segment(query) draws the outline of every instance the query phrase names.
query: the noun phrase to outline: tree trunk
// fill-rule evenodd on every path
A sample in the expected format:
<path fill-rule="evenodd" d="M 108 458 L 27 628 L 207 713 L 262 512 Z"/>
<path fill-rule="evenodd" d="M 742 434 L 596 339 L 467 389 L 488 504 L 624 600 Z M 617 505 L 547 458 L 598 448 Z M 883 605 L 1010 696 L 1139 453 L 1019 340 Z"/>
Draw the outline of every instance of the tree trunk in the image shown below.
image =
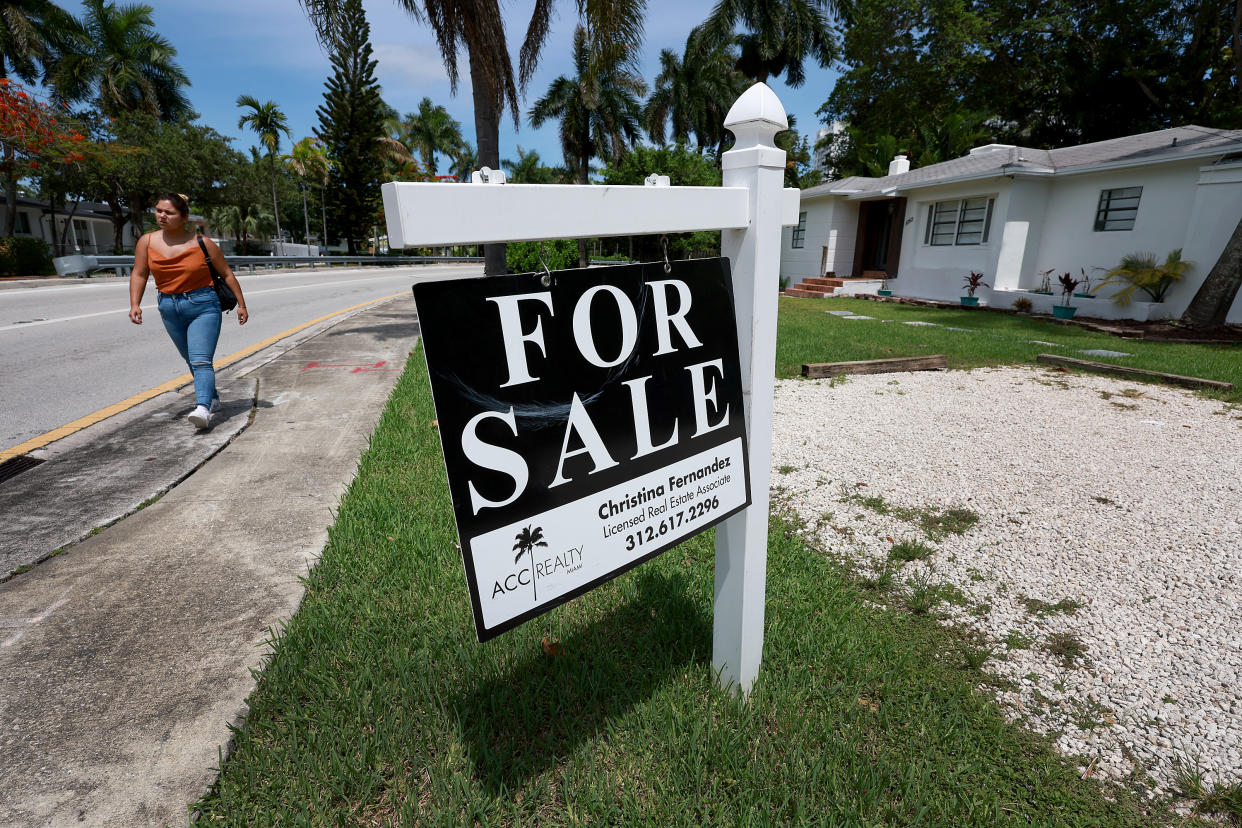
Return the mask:
<path fill-rule="evenodd" d="M 5 171 L 4 181 L 7 207 L 4 233 L 5 237 L 13 237 L 15 233 L 16 215 L 17 179 L 16 170 L 14 169 L 15 153 L 10 145 L 4 144 L 3 167 Z M 0 79 L 7 79 L 7 73 L 4 59 L 0 59 Z"/>
<path fill-rule="evenodd" d="M 305 189 L 305 185 L 303 183 L 300 187 L 303 200 L 304 210 L 304 227 L 305 231 L 304 236 L 304 240 L 308 248 L 308 254 L 309 252 L 309 224 L 308 209 Z"/>
<path fill-rule="evenodd" d="M 5 186 L 6 202 L 7 206 L 4 235 L 9 238 L 15 236 L 15 230 L 17 210 L 17 190 L 18 184 L 16 172 L 14 168 L 15 160 L 15 155 L 12 147 L 6 144 L 4 148 Z"/>
<path fill-rule="evenodd" d="M 56 226 L 56 215 L 57 197 L 54 192 L 49 200 L 49 227 L 51 238 L 51 245 L 53 252 L 52 256 L 60 256 L 64 254 L 61 248 L 61 239 Z"/>
<path fill-rule="evenodd" d="M 495 170 L 500 169 L 499 140 L 500 95 L 489 87 L 487 74 L 472 52 L 469 59 L 475 120 L 478 164 Z M 484 246 L 484 275 L 501 275 L 507 273 L 505 244 L 489 244 Z"/>
<path fill-rule="evenodd" d="M 1180 319 L 1182 323 L 1193 329 L 1203 330 L 1222 327 L 1242 284 L 1242 221 L 1239 222 L 1219 258 L 1204 280 L 1195 296 Z"/>
<path fill-rule="evenodd" d="M 122 252 L 123 246 L 123 236 L 124 228 L 128 220 L 119 202 L 114 199 L 108 199 L 107 203 L 110 209 L 114 233 L 114 238 L 113 253 L 118 255 Z"/>
<path fill-rule="evenodd" d="M 583 239 L 577 239 L 579 268 L 586 269 L 589 264 L 588 245 L 587 240 Z M 580 164 L 578 184 L 586 186 L 589 182 L 589 158 L 582 158 Z"/>
<path fill-rule="evenodd" d="M 269 154 L 272 167 L 272 191 L 274 211 L 274 218 L 276 226 L 276 241 L 279 242 L 283 240 L 280 224 L 276 188 L 276 167 L 275 154 Z M 276 255 L 277 251 L 274 244 L 273 253 Z"/>
<path fill-rule="evenodd" d="M 327 233 L 326 218 L 326 204 L 325 193 L 326 187 L 321 187 L 321 214 L 323 226 L 323 236 L 321 240 L 321 253 L 325 253 L 329 242 Z"/>

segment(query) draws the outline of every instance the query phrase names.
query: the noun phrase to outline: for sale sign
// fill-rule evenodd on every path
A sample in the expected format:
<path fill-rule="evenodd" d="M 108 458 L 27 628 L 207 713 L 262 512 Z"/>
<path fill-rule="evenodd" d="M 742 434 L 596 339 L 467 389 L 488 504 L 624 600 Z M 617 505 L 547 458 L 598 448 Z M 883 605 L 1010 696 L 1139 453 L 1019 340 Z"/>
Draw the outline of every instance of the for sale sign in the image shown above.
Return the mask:
<path fill-rule="evenodd" d="M 733 298 L 726 258 L 662 263 L 533 274 L 420 283 L 414 289 L 477 634 L 483 642 L 585 592 L 728 517 L 751 503 Z"/>

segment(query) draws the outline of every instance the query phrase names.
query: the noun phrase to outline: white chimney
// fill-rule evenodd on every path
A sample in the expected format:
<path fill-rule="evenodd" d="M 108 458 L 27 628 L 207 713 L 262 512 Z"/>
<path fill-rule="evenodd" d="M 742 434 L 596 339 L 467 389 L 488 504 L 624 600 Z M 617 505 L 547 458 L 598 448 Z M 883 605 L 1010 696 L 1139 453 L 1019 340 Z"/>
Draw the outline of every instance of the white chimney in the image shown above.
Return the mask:
<path fill-rule="evenodd" d="M 888 169 L 888 175 L 896 175 L 909 172 L 910 168 L 910 164 L 906 155 L 902 154 L 897 154 L 890 163 Z"/>

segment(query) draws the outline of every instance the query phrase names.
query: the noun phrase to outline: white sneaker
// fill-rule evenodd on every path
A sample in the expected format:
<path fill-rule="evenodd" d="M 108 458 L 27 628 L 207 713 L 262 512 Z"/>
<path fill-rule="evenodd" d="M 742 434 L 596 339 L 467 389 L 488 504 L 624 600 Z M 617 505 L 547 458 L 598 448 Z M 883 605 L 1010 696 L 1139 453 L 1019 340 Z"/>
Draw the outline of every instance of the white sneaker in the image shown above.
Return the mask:
<path fill-rule="evenodd" d="M 211 416 L 211 412 L 206 406 L 198 405 L 187 417 L 188 421 L 198 429 L 206 429 L 210 422 Z"/>

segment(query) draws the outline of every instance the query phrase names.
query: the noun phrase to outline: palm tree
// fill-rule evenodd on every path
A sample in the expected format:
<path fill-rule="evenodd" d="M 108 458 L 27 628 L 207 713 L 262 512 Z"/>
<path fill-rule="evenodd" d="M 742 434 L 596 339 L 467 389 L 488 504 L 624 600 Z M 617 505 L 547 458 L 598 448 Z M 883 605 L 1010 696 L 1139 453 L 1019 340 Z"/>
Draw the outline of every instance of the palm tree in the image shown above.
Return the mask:
<path fill-rule="evenodd" d="M 34 83 L 38 78 L 40 67 L 48 64 L 53 52 L 49 41 L 53 34 L 48 24 L 55 22 L 63 22 L 63 12 L 53 3 L 46 0 L 0 0 L 0 78 L 16 76 L 28 83 Z"/>
<path fill-rule="evenodd" d="M 332 171 L 332 161 L 323 150 L 323 142 L 311 135 L 294 145 L 291 153 L 282 157 L 289 171 L 298 177 L 298 184 L 302 186 L 302 218 L 306 221 L 307 243 L 311 243 L 311 220 L 307 213 L 306 179 L 310 179 L 319 185 L 319 206 L 323 216 L 323 236 L 322 245 L 328 246 L 328 208 L 323 196 L 324 187 L 328 187 L 328 179 Z"/>
<path fill-rule="evenodd" d="M 226 233 L 242 243 L 241 255 L 247 255 L 249 237 L 261 235 L 270 231 L 274 224 L 273 217 L 256 206 L 245 208 L 229 204 L 213 207 L 208 214 L 209 224 L 218 233 Z"/>
<path fill-rule="evenodd" d="M 747 77 L 762 82 L 773 76 L 785 75 L 785 83 L 792 87 L 800 87 L 805 80 L 803 61 L 812 56 L 825 68 L 836 57 L 836 44 L 832 34 L 827 15 L 842 18 L 846 7 L 842 0 L 720 0 L 703 26 L 707 43 L 721 43 L 733 38 L 738 23 L 749 31 L 738 38 L 742 50 L 735 66 Z"/>
<path fill-rule="evenodd" d="M 64 100 L 93 100 L 103 115 L 116 118 L 128 112 L 145 111 L 167 121 L 190 113 L 190 105 L 182 90 L 191 83 L 174 59 L 178 51 L 158 33 L 152 18 L 152 7 L 140 4 L 118 5 L 107 0 L 84 0 L 85 16 L 60 32 L 57 45 L 57 59 L 48 72 L 47 80 Z"/>
<path fill-rule="evenodd" d="M 537 590 L 535 589 L 533 567 L 534 569 L 533 551 L 536 546 L 545 547 L 549 545 L 542 540 L 543 534 L 541 526 L 533 529 L 527 525 L 515 538 L 516 542 L 512 549 L 517 550 L 515 558 L 515 564 L 520 561 L 523 555 L 530 554 L 532 563 L 532 576 L 531 581 L 535 599 L 537 599 Z"/>
<path fill-rule="evenodd" d="M 507 159 L 502 161 L 502 166 L 506 169 L 508 182 L 516 183 L 537 183 L 542 184 L 553 183 L 554 172 L 541 164 L 541 160 L 537 151 L 526 151 L 519 145 L 517 150 L 519 158 L 515 161 Z"/>
<path fill-rule="evenodd" d="M 298 178 L 304 204 L 304 221 L 305 237 L 309 245 L 309 224 L 308 209 L 305 191 L 307 178 L 326 185 L 332 164 L 324 152 L 321 142 L 313 136 L 309 136 L 294 144 L 290 154 L 282 156 L 287 169 Z"/>
<path fill-rule="evenodd" d="M 478 168 L 478 157 L 473 148 L 468 145 L 464 145 L 453 157 L 452 162 L 451 173 L 456 176 L 459 182 L 469 183 L 472 172 Z"/>
<path fill-rule="evenodd" d="M 727 111 L 746 88 L 745 77 L 734 67 L 739 59 L 731 39 L 709 43 L 701 28 L 694 28 L 687 38 L 683 56 L 679 57 L 672 49 L 661 50 L 659 72 L 643 118 L 651 140 L 659 145 L 665 142 L 665 124 L 669 124 L 671 137 L 675 143 L 689 143 L 689 136 L 693 133 L 700 151 L 712 146 L 718 154 L 722 149 L 726 134 L 723 124 Z"/>
<path fill-rule="evenodd" d="M 461 149 L 465 142 L 462 135 L 460 122 L 453 118 L 443 106 L 433 104 L 430 98 L 425 97 L 420 101 L 417 113 L 408 113 L 401 122 L 401 133 L 405 143 L 411 151 L 417 150 L 424 166 L 430 174 L 435 175 L 437 170 L 436 152 L 452 157 Z"/>
<path fill-rule="evenodd" d="M 433 29 L 449 79 L 451 91 L 456 94 L 459 77 L 457 58 L 461 46 L 467 50 L 474 111 L 478 162 L 494 169 L 500 168 L 499 121 L 507 108 L 511 112 L 516 127 L 519 118 L 518 93 L 498 0 L 463 3 L 446 0 L 396 0 L 416 21 L 428 23 Z M 617 51 L 631 49 L 641 43 L 646 0 L 575 0 L 579 14 L 589 22 L 594 56 L 610 56 Z M 537 67 L 540 52 L 549 31 L 554 4 L 548 0 L 535 0 L 520 55 L 519 76 L 523 90 Z M 299 0 L 324 42 L 332 43 L 344 0 Z M 504 245 L 486 245 L 485 250 L 485 272 L 491 275 L 506 273 Z"/>
<path fill-rule="evenodd" d="M 592 62 L 586 29 L 579 24 L 575 32 L 572 54 L 574 77 L 560 76 L 552 81 L 546 94 L 533 105 L 529 113 L 530 122 L 536 129 L 548 120 L 560 120 L 560 138 L 566 164 L 577 172 L 579 184 L 589 184 L 590 160 L 596 157 L 619 161 L 630 143 L 639 138 L 642 108 L 639 98 L 646 90 L 642 79 L 629 70 L 625 53 L 614 52 L 612 62 Z M 585 240 L 578 240 L 580 267 L 587 267 L 587 246 Z"/>
<path fill-rule="evenodd" d="M 271 166 L 272 180 L 273 215 L 275 219 L 275 228 L 277 240 L 281 239 L 281 232 L 276 190 L 276 177 L 277 173 L 276 154 L 279 148 L 281 132 L 292 141 L 292 135 L 287 125 L 287 118 L 274 101 L 270 100 L 262 104 L 252 96 L 243 94 L 237 98 L 237 106 L 251 110 L 239 118 L 238 127 L 248 127 L 258 135 L 261 143 L 267 151 Z"/>

